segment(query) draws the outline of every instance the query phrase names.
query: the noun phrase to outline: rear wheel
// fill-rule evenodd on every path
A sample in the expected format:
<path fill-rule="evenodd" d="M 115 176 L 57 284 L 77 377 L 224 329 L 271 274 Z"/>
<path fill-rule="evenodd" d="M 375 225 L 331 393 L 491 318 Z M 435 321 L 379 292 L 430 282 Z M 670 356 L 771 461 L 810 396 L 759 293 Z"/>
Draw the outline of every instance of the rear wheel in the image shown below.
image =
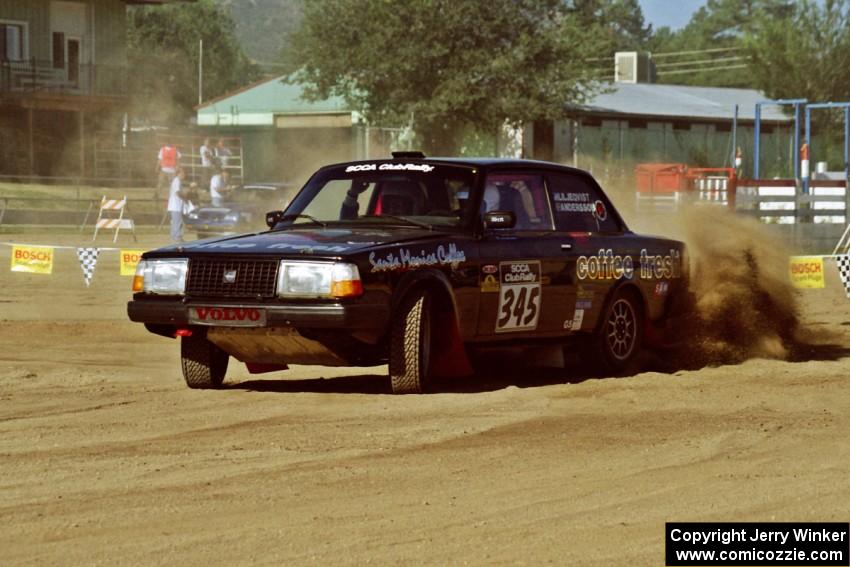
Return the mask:
<path fill-rule="evenodd" d="M 221 387 L 228 365 L 229 355 L 211 342 L 205 336 L 199 335 L 181 337 L 181 359 L 183 375 L 188 387 L 194 389 L 212 389 Z"/>
<path fill-rule="evenodd" d="M 390 349 L 389 371 L 393 394 L 411 394 L 424 392 L 429 384 L 430 359 L 432 338 L 431 333 L 431 298 L 429 293 L 423 290 L 414 293 L 403 301 L 393 321 Z"/>
<path fill-rule="evenodd" d="M 594 338 L 594 351 L 606 370 L 617 375 L 625 374 L 636 370 L 643 343 L 643 329 L 642 312 L 635 293 L 625 290 L 618 290 L 607 307 L 600 328 Z"/>

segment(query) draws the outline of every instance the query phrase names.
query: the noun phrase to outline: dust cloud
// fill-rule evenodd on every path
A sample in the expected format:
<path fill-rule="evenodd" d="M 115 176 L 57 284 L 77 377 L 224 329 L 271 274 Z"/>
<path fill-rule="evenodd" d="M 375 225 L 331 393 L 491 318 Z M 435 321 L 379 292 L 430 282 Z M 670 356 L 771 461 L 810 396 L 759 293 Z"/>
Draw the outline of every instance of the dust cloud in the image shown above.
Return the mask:
<path fill-rule="evenodd" d="M 690 259 L 690 305 L 681 330 L 682 341 L 674 356 L 679 366 L 690 367 L 717 364 L 731 364 L 754 358 L 787 359 L 794 348 L 799 324 L 797 295 L 787 276 L 789 250 L 781 239 L 758 221 L 740 216 L 715 206 L 689 206 L 659 222 L 656 217 L 636 224 L 646 224 L 686 242 Z"/>

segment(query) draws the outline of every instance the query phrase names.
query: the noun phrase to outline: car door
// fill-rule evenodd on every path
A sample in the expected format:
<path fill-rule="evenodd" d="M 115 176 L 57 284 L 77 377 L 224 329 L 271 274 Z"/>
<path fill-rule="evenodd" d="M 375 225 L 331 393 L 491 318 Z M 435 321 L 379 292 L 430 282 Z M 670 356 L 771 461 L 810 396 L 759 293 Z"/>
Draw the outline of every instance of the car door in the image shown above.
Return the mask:
<path fill-rule="evenodd" d="M 563 278 L 566 260 L 561 251 L 561 238 L 554 232 L 551 203 L 547 196 L 543 172 L 531 170 L 498 170 L 487 175 L 480 212 L 507 211 L 513 212 L 517 222 L 513 228 L 485 229 L 480 242 L 479 317 L 477 337 L 482 338 L 499 338 L 549 336 L 563 333 L 566 283 Z"/>
<path fill-rule="evenodd" d="M 560 171 L 547 173 L 546 180 L 551 199 L 555 226 L 562 243 L 561 252 L 566 266 L 562 276 L 569 290 L 563 294 L 567 301 L 567 311 L 564 321 L 564 329 L 570 331 L 591 331 L 595 328 L 609 290 L 621 279 L 633 279 L 638 265 L 632 249 L 628 248 L 619 216 L 590 176 L 581 172 Z"/>

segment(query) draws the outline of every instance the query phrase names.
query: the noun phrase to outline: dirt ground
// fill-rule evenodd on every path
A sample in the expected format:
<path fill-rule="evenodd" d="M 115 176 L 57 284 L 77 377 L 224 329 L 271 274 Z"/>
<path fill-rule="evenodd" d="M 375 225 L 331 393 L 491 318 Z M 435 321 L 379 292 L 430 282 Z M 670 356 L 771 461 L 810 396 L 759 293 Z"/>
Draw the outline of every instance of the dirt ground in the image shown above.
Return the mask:
<path fill-rule="evenodd" d="M 155 336 L 125 318 L 130 278 L 118 276 L 117 252 L 102 252 L 92 287 L 86 290 L 73 250 L 59 251 L 52 277 L 8 272 L 8 246 L 0 249 L 0 382 L 0 546 L 3 564 L 276 564 L 289 563 L 572 564 L 663 564 L 665 521 L 847 521 L 850 449 L 850 305 L 830 268 L 827 289 L 802 292 L 803 323 L 812 343 L 789 361 L 754 359 L 741 364 L 670 373 L 645 373 L 622 379 L 596 379 L 518 368 L 498 376 L 445 385 L 445 394 L 396 397 L 389 395 L 383 368 L 344 370 L 304 367 L 259 378 L 233 363 L 222 391 L 190 391 L 182 384 L 177 342 Z M 78 234 L 44 236 L 3 234 L 0 241 L 86 244 Z M 140 247 L 154 247 L 162 238 L 147 236 Z"/>

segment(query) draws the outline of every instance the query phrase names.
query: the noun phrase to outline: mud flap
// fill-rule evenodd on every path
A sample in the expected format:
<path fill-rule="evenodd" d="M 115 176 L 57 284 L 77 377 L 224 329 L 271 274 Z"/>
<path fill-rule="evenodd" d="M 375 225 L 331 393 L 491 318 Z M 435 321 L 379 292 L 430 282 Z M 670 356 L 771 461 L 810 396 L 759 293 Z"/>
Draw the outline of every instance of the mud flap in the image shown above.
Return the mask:
<path fill-rule="evenodd" d="M 470 376 L 474 374 L 474 370 L 467 356 L 453 313 L 449 312 L 435 312 L 434 317 L 434 328 L 431 361 L 431 373 L 434 377 L 447 378 Z"/>
<path fill-rule="evenodd" d="M 649 347 L 664 349 L 675 349 L 689 339 L 695 328 L 694 323 L 696 315 L 696 295 L 689 290 L 678 294 L 672 298 L 667 310 L 667 315 L 656 325 L 647 325 L 646 343 Z"/>

